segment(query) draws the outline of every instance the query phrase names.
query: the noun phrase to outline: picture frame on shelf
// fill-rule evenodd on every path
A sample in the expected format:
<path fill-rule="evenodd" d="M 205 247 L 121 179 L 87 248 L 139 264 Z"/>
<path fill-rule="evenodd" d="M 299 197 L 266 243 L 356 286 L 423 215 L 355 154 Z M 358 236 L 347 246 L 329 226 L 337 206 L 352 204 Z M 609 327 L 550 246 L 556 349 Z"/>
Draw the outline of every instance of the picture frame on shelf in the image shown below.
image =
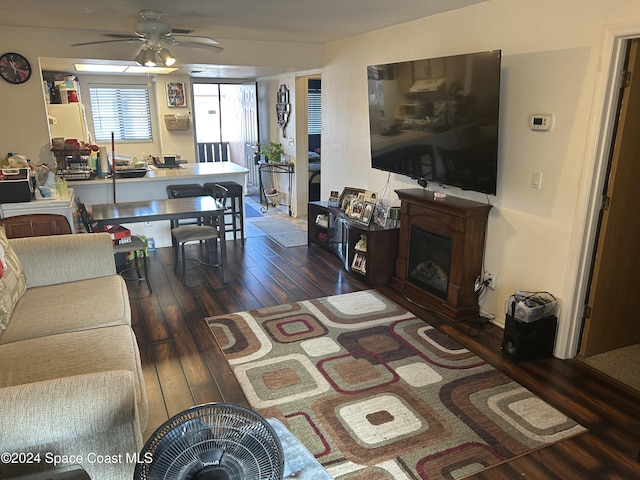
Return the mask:
<path fill-rule="evenodd" d="M 333 207 L 339 207 L 340 205 L 340 195 L 338 191 L 331 191 L 330 196 L 328 202 L 328 206 Z"/>
<path fill-rule="evenodd" d="M 365 201 L 365 193 L 359 193 L 357 197 L 351 201 L 351 206 L 350 204 L 348 215 L 352 218 L 360 221 L 363 212 Z"/>
<path fill-rule="evenodd" d="M 355 253 L 354 256 L 352 263 L 352 269 L 364 274 L 366 274 L 366 256 L 363 254 L 359 253 Z"/>
<path fill-rule="evenodd" d="M 389 205 L 382 201 L 380 201 L 376 204 L 373 218 L 374 224 L 382 228 L 389 228 Z"/>
<path fill-rule="evenodd" d="M 350 211 L 351 202 L 356 199 L 357 199 L 359 194 L 363 194 L 365 190 L 357 188 L 349 187 L 345 187 L 342 192 L 339 198 L 339 208 L 346 213 L 345 214 L 349 215 Z"/>
<path fill-rule="evenodd" d="M 369 226 L 375 209 L 375 203 L 369 201 L 365 201 L 362 209 L 362 213 L 359 220 L 362 223 Z"/>
<path fill-rule="evenodd" d="M 364 192 L 365 200 L 373 203 L 377 203 L 378 199 L 377 192 L 369 191 L 370 190 L 365 190 Z"/>

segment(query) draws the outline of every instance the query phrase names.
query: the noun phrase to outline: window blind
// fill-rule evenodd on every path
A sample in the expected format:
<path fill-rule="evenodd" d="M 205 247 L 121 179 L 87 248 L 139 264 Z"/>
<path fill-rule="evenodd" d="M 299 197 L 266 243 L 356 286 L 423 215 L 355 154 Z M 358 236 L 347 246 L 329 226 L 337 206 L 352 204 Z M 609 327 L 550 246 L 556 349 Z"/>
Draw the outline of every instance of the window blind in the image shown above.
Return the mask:
<path fill-rule="evenodd" d="M 152 140 L 151 114 L 148 88 L 137 86 L 124 86 L 112 87 L 90 86 L 89 89 L 95 136 L 97 142 L 110 141 L 112 131 L 116 141 L 148 141 Z"/>
<path fill-rule="evenodd" d="M 321 90 L 308 90 L 308 101 L 307 105 L 308 113 L 307 111 L 308 119 L 308 134 L 321 134 Z"/>

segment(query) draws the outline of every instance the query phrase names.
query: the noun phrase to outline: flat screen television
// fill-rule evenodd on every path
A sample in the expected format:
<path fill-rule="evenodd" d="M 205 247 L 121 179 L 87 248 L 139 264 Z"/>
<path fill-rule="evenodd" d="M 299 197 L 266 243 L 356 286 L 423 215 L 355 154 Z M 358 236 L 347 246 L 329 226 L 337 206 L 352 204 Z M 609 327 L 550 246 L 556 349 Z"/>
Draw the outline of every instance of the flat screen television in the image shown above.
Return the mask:
<path fill-rule="evenodd" d="M 490 51 L 372 66 L 367 67 L 371 150 L 371 164 L 373 168 L 404 175 L 417 180 L 423 187 L 432 182 L 493 195 L 496 195 L 501 51 Z"/>

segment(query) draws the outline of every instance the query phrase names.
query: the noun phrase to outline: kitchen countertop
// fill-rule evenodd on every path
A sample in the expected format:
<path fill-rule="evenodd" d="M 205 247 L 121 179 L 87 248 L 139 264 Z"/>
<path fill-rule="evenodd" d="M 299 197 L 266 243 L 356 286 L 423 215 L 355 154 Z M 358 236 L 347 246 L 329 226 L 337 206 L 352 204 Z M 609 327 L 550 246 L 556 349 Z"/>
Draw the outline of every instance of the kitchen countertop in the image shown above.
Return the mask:
<path fill-rule="evenodd" d="M 214 175 L 237 175 L 247 174 L 249 170 L 247 168 L 231 162 L 212 162 L 210 163 L 191 163 L 181 164 L 179 168 L 156 168 L 153 166 L 149 166 L 149 170 L 144 177 L 134 178 L 116 178 L 117 184 L 163 181 L 175 179 L 179 179 L 183 180 L 188 178 L 199 179 L 203 176 Z M 74 185 L 94 185 L 99 184 L 112 183 L 114 179 L 110 178 L 97 178 L 93 180 L 75 180 L 71 182 Z"/>
<path fill-rule="evenodd" d="M 222 162 L 181 164 L 182 168 L 170 169 L 157 169 L 152 166 L 144 177 L 134 178 L 116 178 L 115 183 L 112 178 L 89 180 L 76 180 L 68 182 L 69 187 L 73 189 L 79 200 L 89 206 L 96 204 L 113 203 L 114 199 L 118 202 L 125 202 L 160 199 L 167 199 L 166 189 L 167 185 L 196 183 L 203 184 L 208 182 L 231 181 L 244 185 L 249 169 L 228 161 Z M 143 235 L 149 238 L 154 238 L 156 247 L 172 246 L 169 221 L 153 221 L 147 223 L 123 224 L 137 235 Z"/>

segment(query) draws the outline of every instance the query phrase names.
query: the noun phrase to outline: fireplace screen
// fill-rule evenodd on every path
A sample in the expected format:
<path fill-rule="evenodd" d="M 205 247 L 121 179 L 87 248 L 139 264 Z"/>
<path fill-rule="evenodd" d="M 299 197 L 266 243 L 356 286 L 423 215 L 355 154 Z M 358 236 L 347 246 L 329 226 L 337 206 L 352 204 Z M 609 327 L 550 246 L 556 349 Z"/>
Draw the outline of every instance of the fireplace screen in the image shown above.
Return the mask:
<path fill-rule="evenodd" d="M 443 299 L 447 299 L 448 288 L 451 264 L 452 247 L 453 239 L 417 227 L 412 225 L 410 241 L 408 281 Z"/>

